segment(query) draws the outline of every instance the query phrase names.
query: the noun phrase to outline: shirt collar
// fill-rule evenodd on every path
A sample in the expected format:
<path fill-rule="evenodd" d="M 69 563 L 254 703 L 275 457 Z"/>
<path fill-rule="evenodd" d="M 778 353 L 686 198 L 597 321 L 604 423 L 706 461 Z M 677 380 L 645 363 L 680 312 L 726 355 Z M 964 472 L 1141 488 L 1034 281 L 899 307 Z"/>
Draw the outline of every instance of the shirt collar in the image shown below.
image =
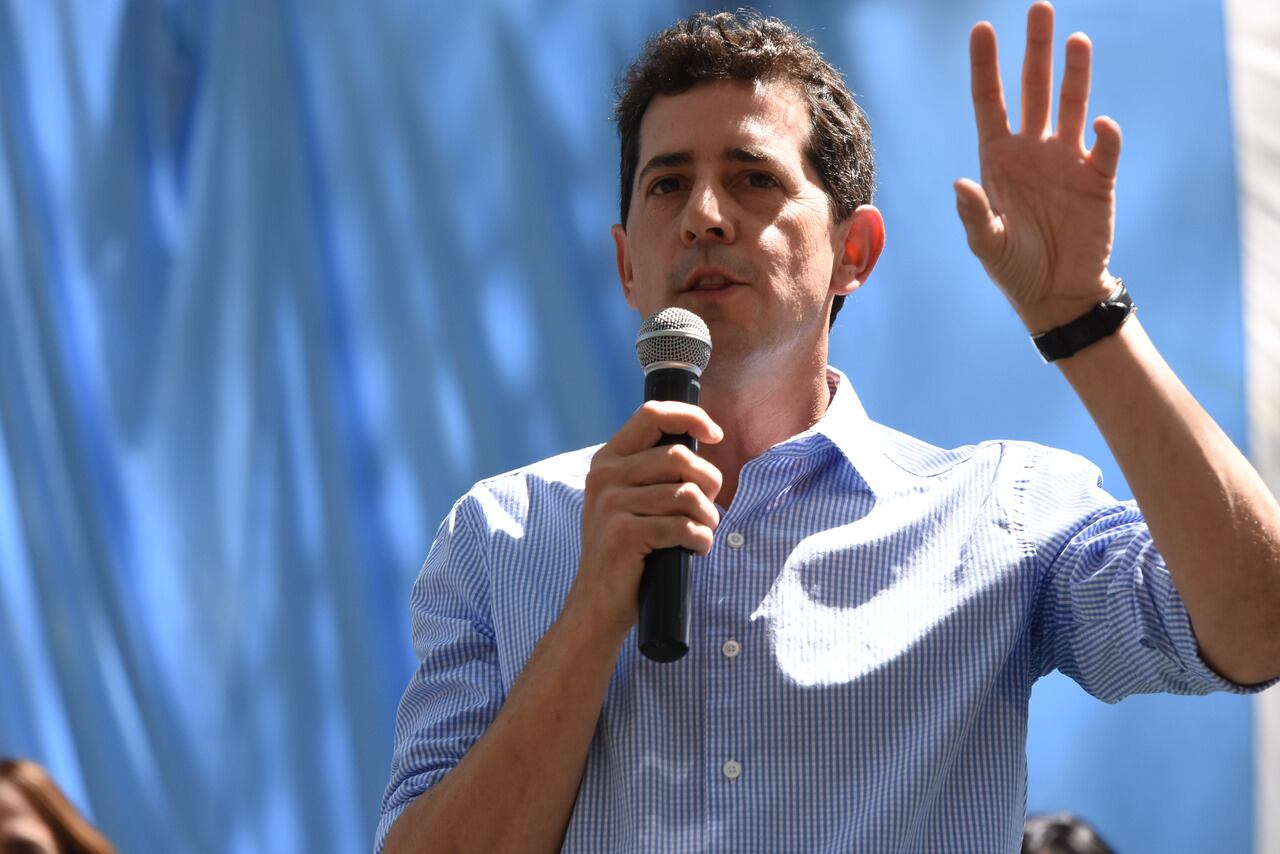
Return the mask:
<path fill-rule="evenodd" d="M 871 421 L 850 380 L 838 369 L 828 366 L 826 370 L 827 385 L 831 392 L 831 400 L 823 416 L 804 435 L 816 434 L 824 437 L 838 449 L 876 497 L 890 493 L 901 479 L 902 471 L 886 457 L 883 446 L 884 440 L 878 425 Z"/>

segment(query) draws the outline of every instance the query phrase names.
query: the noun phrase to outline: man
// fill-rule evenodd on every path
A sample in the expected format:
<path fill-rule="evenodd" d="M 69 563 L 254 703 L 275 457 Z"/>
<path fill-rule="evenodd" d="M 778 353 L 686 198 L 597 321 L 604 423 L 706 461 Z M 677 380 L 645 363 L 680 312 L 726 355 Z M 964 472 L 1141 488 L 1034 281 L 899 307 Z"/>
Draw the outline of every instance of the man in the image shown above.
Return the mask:
<path fill-rule="evenodd" d="M 1245 460 L 1179 384 L 1123 305 L 1108 267 L 1121 132 L 1111 119 L 1096 119 L 1094 149 L 1083 148 L 1091 49 L 1083 34 L 1070 37 L 1056 132 L 1050 132 L 1052 7 L 1040 2 L 1029 12 L 1020 133 L 1007 126 L 991 25 L 977 24 L 971 38 L 974 101 L 981 144 L 982 184 L 957 182 L 957 206 L 972 248 L 1033 333 L 1055 331 L 1044 341 L 1111 444 L 1142 509 L 1116 502 L 1098 488 L 1096 470 L 1071 455 L 1014 442 L 943 451 L 869 422 L 846 378 L 826 365 L 829 327 L 840 301 L 869 278 L 884 243 L 884 222 L 871 203 L 872 171 L 865 122 L 835 71 L 781 23 L 745 16 L 692 16 L 655 37 L 626 76 L 617 114 L 622 140 L 622 224 L 613 228 L 623 295 L 643 316 L 670 304 L 694 310 L 709 324 L 715 349 L 703 382 L 702 406 L 648 402 L 602 447 L 563 455 L 476 485 L 444 523 L 412 594 L 414 641 L 422 664 L 404 695 L 379 839 L 389 851 L 1016 851 L 1025 807 L 1026 704 L 1034 679 L 1058 667 L 1106 701 L 1139 691 L 1251 690 L 1280 673 L 1280 509 Z M 677 664 L 647 662 L 634 649 L 637 590 L 645 553 L 676 545 L 695 550 L 693 651 Z M 655 444 L 662 432 L 696 436 L 701 454 Z"/>

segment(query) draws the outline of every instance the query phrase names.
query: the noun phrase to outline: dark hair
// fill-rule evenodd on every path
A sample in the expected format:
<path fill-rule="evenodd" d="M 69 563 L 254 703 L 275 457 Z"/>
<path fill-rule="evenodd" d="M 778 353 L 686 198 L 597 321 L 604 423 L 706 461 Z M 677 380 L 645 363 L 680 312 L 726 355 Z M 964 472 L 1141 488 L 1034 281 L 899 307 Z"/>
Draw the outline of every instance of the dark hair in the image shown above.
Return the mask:
<path fill-rule="evenodd" d="M 66 854 L 115 854 L 115 849 L 107 839 L 84 818 L 68 800 L 42 766 L 28 760 L 18 759 L 0 759 L 0 784 L 9 783 L 15 786 L 54 835 L 60 850 Z"/>
<path fill-rule="evenodd" d="M 1092 827 L 1078 817 L 1068 813 L 1030 816 L 1025 823 L 1021 854 L 1113 854 L 1113 850 Z"/>
<path fill-rule="evenodd" d="M 746 9 L 733 13 L 695 13 L 649 38 L 640 54 L 618 80 L 614 115 L 620 139 L 620 222 L 626 226 L 639 154 L 639 129 L 643 116 L 654 96 L 681 94 L 699 83 L 720 80 L 792 82 L 804 95 L 809 106 L 811 126 L 805 155 L 820 177 L 835 223 L 844 220 L 860 205 L 871 203 L 875 187 L 874 160 L 869 123 L 839 74 L 806 39 L 781 21 Z M 845 297 L 837 295 L 832 305 L 832 323 Z"/>

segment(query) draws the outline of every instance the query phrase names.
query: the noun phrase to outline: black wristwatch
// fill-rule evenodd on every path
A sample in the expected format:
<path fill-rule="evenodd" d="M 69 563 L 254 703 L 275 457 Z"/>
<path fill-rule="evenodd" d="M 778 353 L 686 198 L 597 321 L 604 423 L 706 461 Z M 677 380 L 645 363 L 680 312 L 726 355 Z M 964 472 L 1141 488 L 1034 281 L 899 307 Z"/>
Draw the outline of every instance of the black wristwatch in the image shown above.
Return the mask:
<path fill-rule="evenodd" d="M 1112 334 L 1120 328 L 1136 308 L 1121 279 L 1117 279 L 1115 289 L 1107 299 L 1080 317 L 1068 323 L 1042 333 L 1032 335 L 1031 339 L 1046 363 L 1071 356 L 1082 349 Z"/>

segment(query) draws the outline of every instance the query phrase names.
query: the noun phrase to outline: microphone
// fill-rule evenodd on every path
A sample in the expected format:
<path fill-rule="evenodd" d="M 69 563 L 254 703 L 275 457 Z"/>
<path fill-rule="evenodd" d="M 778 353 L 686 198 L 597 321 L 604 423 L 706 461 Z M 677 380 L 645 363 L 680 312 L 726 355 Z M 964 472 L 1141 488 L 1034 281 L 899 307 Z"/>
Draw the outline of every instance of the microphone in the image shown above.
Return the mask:
<path fill-rule="evenodd" d="M 670 307 L 654 312 L 641 326 L 636 339 L 637 355 L 645 374 L 644 400 L 674 400 L 695 404 L 699 402 L 700 376 L 709 362 L 712 344 L 708 327 L 700 317 L 685 309 Z M 674 662 L 688 653 L 690 638 L 690 563 L 693 553 L 681 546 L 654 550 L 646 555 L 639 591 L 638 647 L 641 653 L 655 662 Z M 663 433 L 658 445 L 679 443 L 696 452 L 698 442 L 687 434 L 672 435 Z"/>

